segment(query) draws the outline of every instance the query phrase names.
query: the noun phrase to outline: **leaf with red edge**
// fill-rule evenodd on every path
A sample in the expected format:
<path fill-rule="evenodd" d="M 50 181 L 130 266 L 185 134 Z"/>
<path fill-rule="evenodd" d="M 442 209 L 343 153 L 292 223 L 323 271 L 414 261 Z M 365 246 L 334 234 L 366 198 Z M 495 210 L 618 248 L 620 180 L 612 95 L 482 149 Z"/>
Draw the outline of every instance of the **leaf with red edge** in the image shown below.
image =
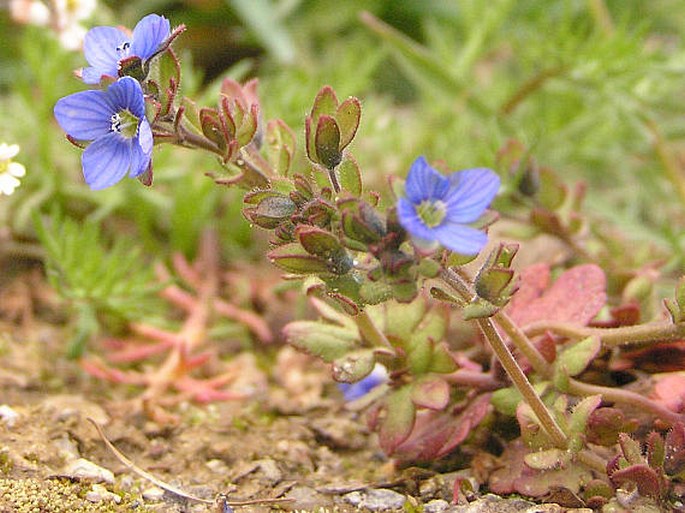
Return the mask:
<path fill-rule="evenodd" d="M 592 473 L 582 465 L 570 463 L 559 468 L 540 470 L 531 469 L 525 462 L 526 456 L 530 453 L 530 449 L 520 439 L 514 441 L 509 444 L 500 458 L 500 467 L 493 472 L 490 476 L 488 484 L 490 491 L 497 494 L 506 494 L 517 493 L 532 497 L 540 497 L 559 487 L 567 489 L 577 494 L 582 483 L 589 482 L 592 477 Z"/>
<path fill-rule="evenodd" d="M 579 325 L 587 325 L 606 303 L 606 278 L 603 270 L 598 265 L 588 264 L 574 267 L 566 271 L 548 288 L 549 280 L 549 266 L 545 264 L 536 264 L 525 269 L 521 274 L 519 288 L 506 308 L 507 314 L 520 326 L 525 326 L 538 321 L 551 321 L 566 322 Z"/>
<path fill-rule="evenodd" d="M 448 454 L 467 438 L 471 432 L 485 417 L 491 411 L 490 394 L 483 394 L 470 401 L 465 407 L 453 408 L 448 411 L 421 410 L 416 416 L 416 422 L 408 437 L 394 450 L 393 457 L 405 461 L 432 461 L 440 458 Z"/>
<path fill-rule="evenodd" d="M 617 470 L 609 476 L 614 486 L 619 487 L 628 483 L 632 483 L 636 485 L 640 495 L 657 498 L 662 496 L 667 488 L 667 484 L 664 478 L 646 464 L 636 464 Z"/>
<path fill-rule="evenodd" d="M 678 476 L 682 478 L 685 468 L 685 425 L 679 421 L 668 432 L 665 439 L 665 450 L 664 469 L 667 474 L 671 476 Z"/>

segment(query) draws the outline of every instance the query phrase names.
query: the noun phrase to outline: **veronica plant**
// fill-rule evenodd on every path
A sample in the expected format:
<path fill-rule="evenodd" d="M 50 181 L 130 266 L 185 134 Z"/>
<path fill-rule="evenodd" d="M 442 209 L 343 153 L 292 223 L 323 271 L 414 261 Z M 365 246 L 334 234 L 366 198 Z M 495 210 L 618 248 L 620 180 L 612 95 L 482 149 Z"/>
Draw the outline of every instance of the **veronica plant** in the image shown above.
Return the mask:
<path fill-rule="evenodd" d="M 283 330 L 289 343 L 330 363 L 335 381 L 351 384 L 364 381 L 380 363 L 387 371 L 387 383 L 369 390 L 369 422 L 379 433 L 383 450 L 405 460 L 430 460 L 449 454 L 491 413 L 493 403 L 501 412 L 517 416 L 523 436 L 523 459 L 542 472 L 559 465 L 582 465 L 593 473 L 606 468 L 606 461 L 586 445 L 585 431 L 603 402 L 639 405 L 670 426 L 683 420 L 681 414 L 628 390 L 582 381 L 594 361 L 618 346 L 684 338 L 685 285 L 678 288 L 675 301 L 667 302 L 672 321 L 624 327 L 619 320 L 604 329 L 591 324 L 606 302 L 606 276 L 600 267 L 591 263 L 566 272 L 548 290 L 549 272 L 526 273 L 521 292 L 512 266 L 519 244 L 494 241 L 488 254 L 476 262 L 488 239 L 486 229 L 498 217 L 488 209 L 501 187 L 496 171 L 478 167 L 443 176 L 421 156 L 412 165 L 405 182 L 393 180 L 394 200 L 384 207 L 377 192 L 365 190 L 361 168 L 350 151 L 361 120 L 361 103 L 355 97 L 340 101 L 331 86 L 321 88 L 305 121 L 305 155 L 298 153 L 294 131 L 281 120 L 261 121 L 256 79 L 243 85 L 224 79 L 216 106 L 200 107 L 189 98 L 179 98 L 180 68 L 170 44 L 180 29 L 168 32 L 158 16 L 137 26 L 129 47 L 146 64 L 156 55 L 158 67 L 146 73 L 121 77 L 104 91 L 82 92 L 59 101 L 54 114 L 72 138 L 94 141 L 84 152 L 84 170 L 91 187 L 109 187 L 127 174 L 149 178 L 149 139 L 199 149 L 216 156 L 218 170 L 210 175 L 217 184 L 245 190 L 243 214 L 252 224 L 271 232 L 268 259 L 291 279 L 299 279 L 321 319 L 291 322 Z M 550 173 L 546 172 L 543 187 L 518 187 L 533 205 L 531 219 L 545 204 L 549 218 L 568 228 L 563 239 L 571 245 L 581 226 L 575 219 L 580 193 L 566 210 L 568 219 L 561 217 L 565 197 L 545 203 L 540 191 L 550 191 Z M 470 321 L 478 328 L 456 341 L 449 325 Z M 477 351 L 479 336 L 487 341 L 494 363 Z M 109 64 L 119 55 L 110 50 L 116 38 L 107 36 Z M 117 75 L 126 75 L 130 68 L 117 61 Z M 580 258 L 593 258 L 588 252 L 577 252 Z M 472 350 L 460 352 L 457 342 Z"/>

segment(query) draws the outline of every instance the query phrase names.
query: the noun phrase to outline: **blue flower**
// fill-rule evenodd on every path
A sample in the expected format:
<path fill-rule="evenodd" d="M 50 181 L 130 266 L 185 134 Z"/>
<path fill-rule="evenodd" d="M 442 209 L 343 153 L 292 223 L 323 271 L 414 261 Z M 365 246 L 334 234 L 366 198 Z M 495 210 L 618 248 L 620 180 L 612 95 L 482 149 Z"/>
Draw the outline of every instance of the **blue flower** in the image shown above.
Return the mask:
<path fill-rule="evenodd" d="M 134 78 L 124 77 L 109 86 L 106 91 L 94 90 L 79 92 L 60 99 L 55 106 L 54 114 L 60 126 L 73 139 L 80 141 L 92 141 L 85 150 L 82 156 L 82 164 L 85 180 L 92 189 L 102 189 L 113 185 L 121 180 L 127 173 L 132 177 L 137 177 L 150 167 L 153 142 L 153 137 L 150 125 L 145 116 L 145 102 L 140 84 Z"/>
<path fill-rule="evenodd" d="M 170 34 L 170 21 L 164 17 L 151 13 L 140 20 L 130 35 L 115 27 L 103 26 L 92 28 L 86 35 L 84 41 L 84 55 L 90 66 L 83 69 L 81 73 L 82 80 L 88 84 L 98 84 L 102 76 L 119 77 L 120 62 L 124 59 L 135 56 L 145 61 L 153 56 Z"/>
<path fill-rule="evenodd" d="M 345 401 L 352 401 L 364 396 L 376 387 L 388 381 L 388 374 L 386 368 L 382 365 L 377 363 L 371 373 L 361 380 L 355 383 L 339 383 L 338 387 L 343 393 Z"/>
<path fill-rule="evenodd" d="M 405 184 L 406 197 L 399 199 L 397 207 L 399 222 L 417 242 L 434 243 L 438 242 L 452 251 L 467 255 L 477 254 L 487 244 L 487 234 L 468 225 L 479 218 L 494 198 L 500 186 L 500 179 L 492 170 L 484 168 L 469 169 L 454 173 L 446 177 L 442 175 L 428 164 L 422 155 L 412 165 Z"/>

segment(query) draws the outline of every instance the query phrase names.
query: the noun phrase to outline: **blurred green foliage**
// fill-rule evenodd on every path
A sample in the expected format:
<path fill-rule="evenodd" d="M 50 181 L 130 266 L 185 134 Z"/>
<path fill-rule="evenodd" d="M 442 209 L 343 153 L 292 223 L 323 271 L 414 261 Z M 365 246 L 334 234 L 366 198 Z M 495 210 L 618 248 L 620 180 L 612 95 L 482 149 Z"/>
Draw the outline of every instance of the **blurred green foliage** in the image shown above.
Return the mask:
<path fill-rule="evenodd" d="M 302 120 L 316 93 L 327 82 L 342 96 L 355 95 L 363 99 L 363 120 L 354 150 L 367 174 L 366 183 L 381 190 L 388 174 L 404 175 L 417 154 L 444 160 L 450 169 L 496 165 L 497 152 L 509 138 L 520 139 L 539 163 L 554 167 L 567 181 L 587 180 L 590 215 L 609 220 L 628 237 L 653 242 L 670 252 L 672 269 L 685 262 L 683 159 L 684 120 L 685 14 L 678 0 L 493 0 L 430 1 L 358 0 L 206 0 L 190 2 L 147 1 L 103 2 L 89 24 L 133 25 L 145 13 L 157 12 L 189 27 L 176 46 L 184 64 L 182 93 L 211 105 L 216 101 L 219 80 L 227 75 L 240 80 L 258 75 L 264 119 L 280 117 L 296 129 L 302 149 Z M 193 152 L 161 147 L 155 150 L 155 186 L 149 189 L 130 179 L 109 190 L 92 193 L 81 183 L 79 150 L 68 145 L 51 114 L 56 99 L 83 88 L 70 72 L 85 63 L 82 55 L 62 50 L 49 30 L 14 24 L 6 11 L 0 12 L 0 61 L 0 140 L 23 147 L 16 159 L 28 168 L 22 186 L 10 197 L 0 197 L 0 220 L 6 237 L 36 242 L 33 213 L 64 212 L 65 223 L 98 223 L 110 241 L 123 231 L 139 243 L 143 258 L 167 259 L 174 250 L 193 257 L 202 228 L 212 224 L 221 230 L 225 254 L 234 259 L 251 259 L 264 252 L 238 211 L 242 207 L 235 192 L 217 187 L 203 174 L 215 168 L 211 158 Z M 51 251 L 53 265 L 64 255 Z M 44 230 L 40 243 L 48 243 Z"/>

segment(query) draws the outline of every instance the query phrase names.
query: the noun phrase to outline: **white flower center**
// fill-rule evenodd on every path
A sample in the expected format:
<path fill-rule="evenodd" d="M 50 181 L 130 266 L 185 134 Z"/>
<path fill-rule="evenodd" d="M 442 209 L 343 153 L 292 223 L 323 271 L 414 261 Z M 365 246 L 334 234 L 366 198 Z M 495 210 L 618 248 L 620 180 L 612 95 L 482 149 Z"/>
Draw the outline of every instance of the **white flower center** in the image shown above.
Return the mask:
<path fill-rule="evenodd" d="M 440 225 L 446 216 L 446 204 L 440 200 L 424 200 L 416 207 L 416 211 L 419 217 L 427 227 L 432 228 Z"/>
<path fill-rule="evenodd" d="M 110 131 L 119 133 L 128 138 L 132 138 L 137 134 L 139 119 L 127 110 L 122 110 L 113 114 L 110 119 L 111 124 L 110 127 Z"/>

